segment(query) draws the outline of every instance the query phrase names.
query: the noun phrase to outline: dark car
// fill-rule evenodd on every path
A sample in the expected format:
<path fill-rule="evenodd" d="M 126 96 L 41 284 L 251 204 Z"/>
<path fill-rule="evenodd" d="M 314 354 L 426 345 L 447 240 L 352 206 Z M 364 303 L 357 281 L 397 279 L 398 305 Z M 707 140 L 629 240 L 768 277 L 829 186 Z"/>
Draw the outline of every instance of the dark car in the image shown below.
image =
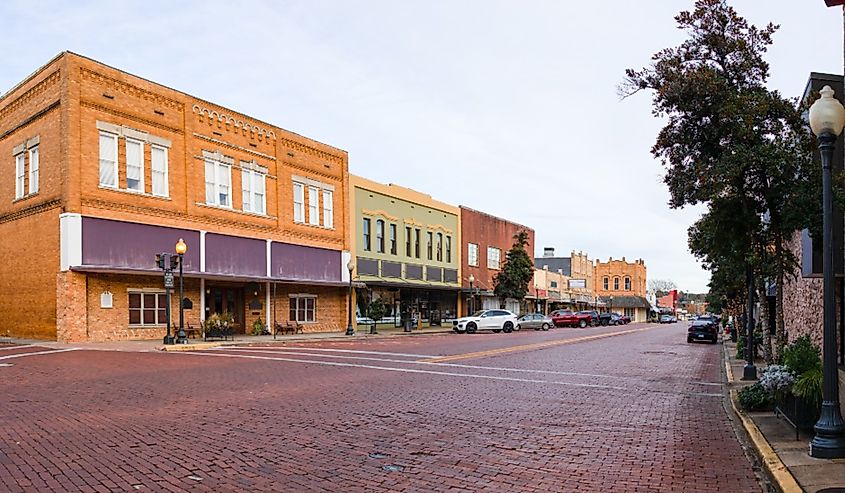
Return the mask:
<path fill-rule="evenodd" d="M 687 341 L 689 343 L 696 341 L 709 341 L 715 345 L 718 341 L 718 327 L 715 322 L 708 320 L 697 320 L 692 322 L 688 330 Z"/>

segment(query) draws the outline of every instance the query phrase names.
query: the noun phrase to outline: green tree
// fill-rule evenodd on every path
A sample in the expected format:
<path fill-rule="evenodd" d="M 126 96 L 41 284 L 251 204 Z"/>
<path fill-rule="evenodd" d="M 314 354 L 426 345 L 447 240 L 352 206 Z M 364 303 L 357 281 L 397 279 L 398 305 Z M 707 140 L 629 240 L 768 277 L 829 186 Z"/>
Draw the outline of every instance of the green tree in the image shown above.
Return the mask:
<path fill-rule="evenodd" d="M 500 305 L 504 309 L 506 299 L 510 298 L 522 301 L 527 294 L 529 284 L 533 277 L 533 261 L 525 248 L 528 243 L 529 234 L 524 230 L 520 230 L 513 238 L 514 243 L 506 255 L 506 260 L 500 272 L 494 276 L 494 293 L 500 300 Z"/>
<path fill-rule="evenodd" d="M 653 115 L 667 120 L 651 151 L 665 166 L 664 182 L 670 191 L 670 208 L 705 203 L 708 212 L 689 229 L 690 249 L 714 275 L 710 288 L 719 299 L 742 284 L 744 266 L 750 266 L 760 276 L 772 276 L 778 284 L 778 345 L 783 343 L 782 285 L 785 273 L 793 271 L 796 263 L 786 244 L 793 231 L 809 225 L 811 218 L 820 217 L 819 189 L 811 152 L 812 140 L 802 119 L 797 102 L 768 89 L 769 65 L 763 58 L 778 27 L 770 23 L 761 29 L 749 24 L 724 0 L 696 0 L 694 10 L 682 12 L 674 19 L 689 38 L 677 47 L 664 49 L 653 55 L 651 65 L 641 70 L 628 69 L 620 91 L 623 98 L 647 89 L 653 93 Z M 764 264 L 761 253 L 773 249 L 773 267 Z"/>

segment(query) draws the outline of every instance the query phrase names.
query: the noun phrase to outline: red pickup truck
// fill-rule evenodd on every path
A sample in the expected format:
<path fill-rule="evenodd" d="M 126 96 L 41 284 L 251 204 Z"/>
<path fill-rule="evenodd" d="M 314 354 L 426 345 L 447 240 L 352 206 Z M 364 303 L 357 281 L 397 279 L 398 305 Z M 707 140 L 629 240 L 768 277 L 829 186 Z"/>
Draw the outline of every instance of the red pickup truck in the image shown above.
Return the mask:
<path fill-rule="evenodd" d="M 589 326 L 593 326 L 598 324 L 598 314 L 593 311 L 572 312 L 571 310 L 556 310 L 550 314 L 551 319 L 556 327 L 579 327 L 583 328 Z"/>

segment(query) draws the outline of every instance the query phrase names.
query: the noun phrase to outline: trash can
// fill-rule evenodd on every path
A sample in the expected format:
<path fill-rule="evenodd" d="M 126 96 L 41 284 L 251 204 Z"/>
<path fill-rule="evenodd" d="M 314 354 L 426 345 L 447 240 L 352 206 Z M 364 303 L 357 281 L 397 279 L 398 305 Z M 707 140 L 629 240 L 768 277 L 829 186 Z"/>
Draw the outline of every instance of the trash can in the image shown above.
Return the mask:
<path fill-rule="evenodd" d="M 404 327 L 403 331 L 406 332 L 411 332 L 412 328 L 413 328 L 414 320 L 411 318 L 406 318 L 404 321 Z"/>

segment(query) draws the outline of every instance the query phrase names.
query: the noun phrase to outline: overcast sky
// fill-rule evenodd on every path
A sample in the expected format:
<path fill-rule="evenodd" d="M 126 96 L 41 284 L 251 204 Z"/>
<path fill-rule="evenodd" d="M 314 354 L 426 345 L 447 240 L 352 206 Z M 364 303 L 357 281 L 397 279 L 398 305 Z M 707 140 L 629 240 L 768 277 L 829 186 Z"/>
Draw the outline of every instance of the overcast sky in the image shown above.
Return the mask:
<path fill-rule="evenodd" d="M 451 204 L 465 205 L 535 228 L 538 255 L 544 246 L 555 247 L 557 255 L 582 250 L 594 258 L 644 258 L 650 279 L 672 279 L 685 291 L 706 292 L 709 277 L 688 251 L 686 231 L 701 210 L 669 210 L 661 166 L 648 152 L 662 123 L 650 115 L 651 95 L 643 94 L 620 101 L 615 90 L 627 67 L 641 68 L 658 49 L 677 45 L 684 39 L 672 17 L 680 10 L 692 8 L 692 0 L 535 1 L 531 0 L 323 1 L 109 1 L 39 2 L 0 1 L 0 92 L 4 92 L 60 52 L 67 49 L 348 151 L 350 172 L 381 182 L 408 186 Z M 790 97 L 801 95 L 810 71 L 843 73 L 843 21 L 841 8 L 826 8 L 823 0 L 734 0 L 731 5 L 758 27 L 770 22 L 782 25 L 767 58 L 771 65 L 771 87 Z"/>

